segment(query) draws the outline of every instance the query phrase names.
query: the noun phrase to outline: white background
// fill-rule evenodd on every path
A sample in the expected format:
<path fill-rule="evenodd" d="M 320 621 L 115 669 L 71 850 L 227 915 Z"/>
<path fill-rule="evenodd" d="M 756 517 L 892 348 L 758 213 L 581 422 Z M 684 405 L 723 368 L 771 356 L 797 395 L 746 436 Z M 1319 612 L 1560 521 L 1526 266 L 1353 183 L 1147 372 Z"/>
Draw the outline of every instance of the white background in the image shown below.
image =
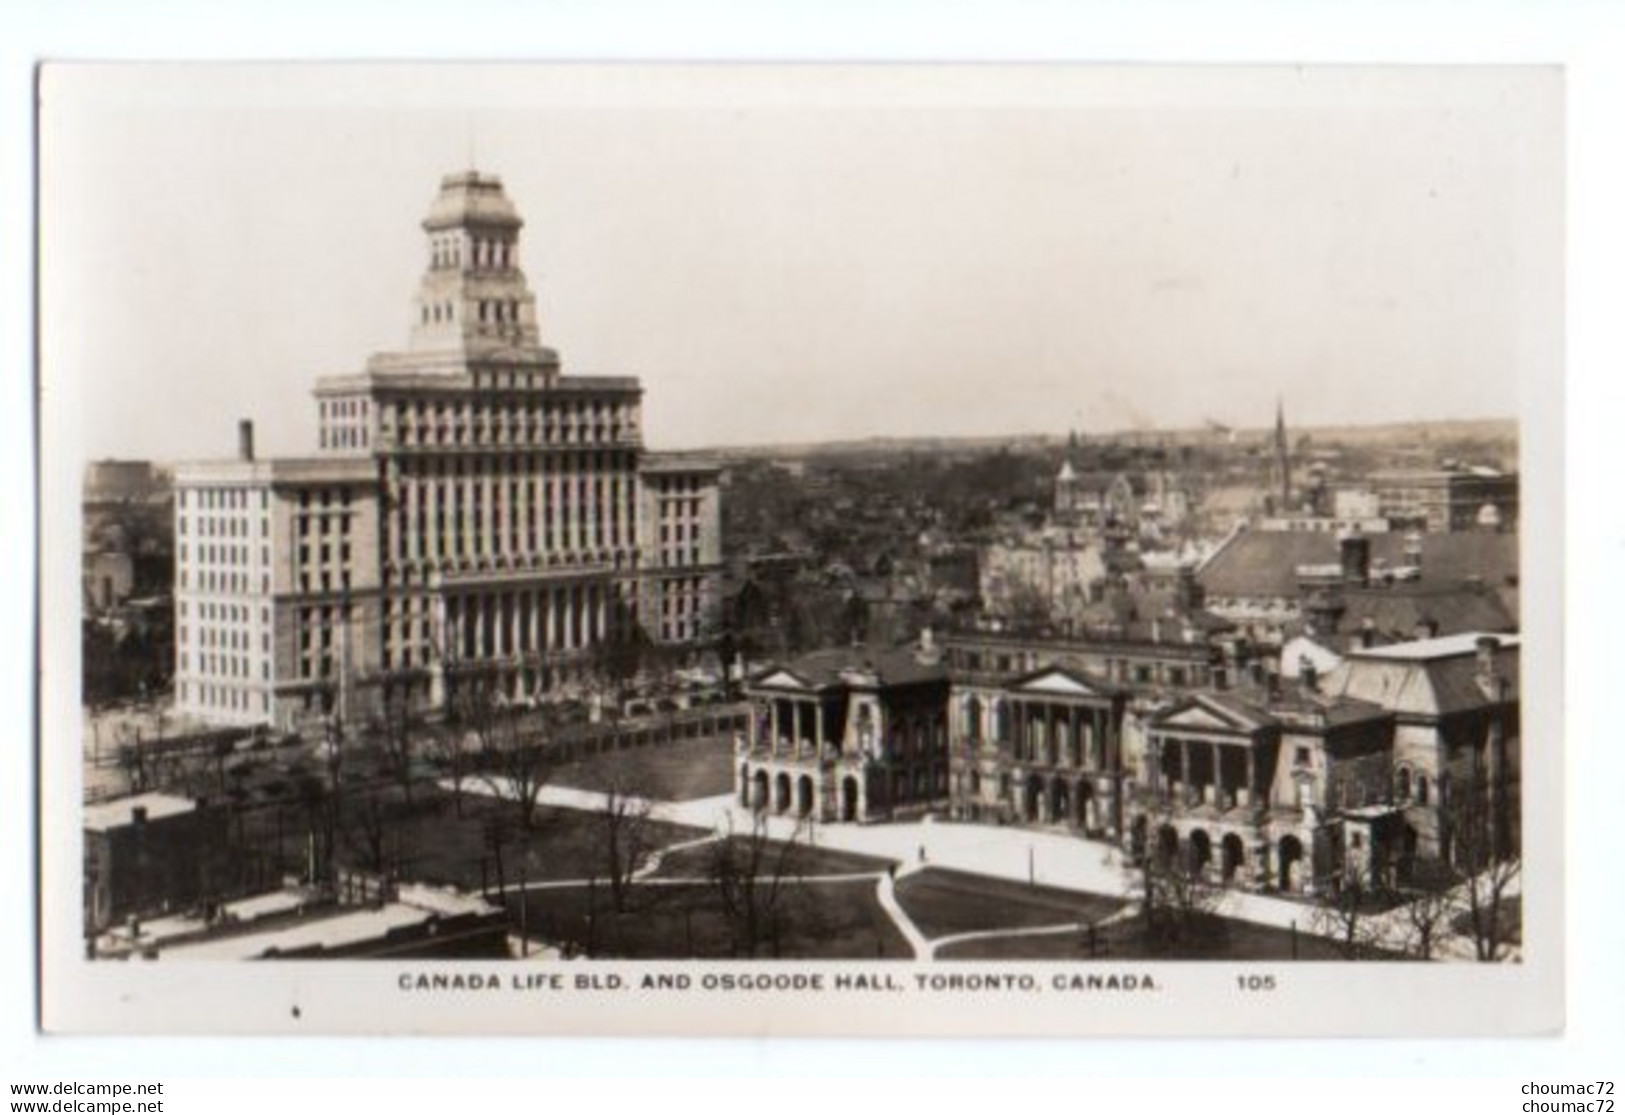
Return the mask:
<path fill-rule="evenodd" d="M 1463 1075 L 1542 1080 L 1608 1077 L 1622 1062 L 1621 903 L 1615 873 L 1623 844 L 1610 794 L 1624 773 L 1606 709 L 1625 625 L 1614 577 L 1625 556 L 1616 485 L 1621 359 L 1621 167 L 1618 116 L 1625 99 L 1621 17 L 1600 5 L 1368 4 L 1340 13 L 1309 4 L 1140 4 L 1108 18 L 1075 4 L 704 4 L 666 11 L 652 4 L 534 4 L 522 14 L 496 2 L 350 6 L 314 3 L 270 5 L 23 3 L 0 14 L 0 331 L 6 395 L 0 406 L 0 521 L 6 525 L 0 588 L 7 665 L 0 691 L 9 726 L 0 753 L 0 1080 L 159 1079 L 204 1075 L 427 1075 L 846 1073 L 883 1076 L 906 1070 L 937 1077 L 967 1073 L 1201 1076 Z M 39 1037 L 34 1031 L 32 739 L 34 607 L 32 365 L 32 88 L 34 63 L 45 58 L 186 58 L 808 59 L 1558 63 L 1567 68 L 1570 126 L 1568 472 L 1569 637 L 1566 658 L 1569 871 L 1568 1029 L 1562 1038 L 1512 1042 L 1187 1042 L 877 1043 L 422 1041 L 120 1041 Z M 1400 1099 L 1392 1085 L 1279 1093 L 1276 1100 L 1334 1107 Z M 774 1104 L 794 1093 L 717 1092 L 709 1107 Z M 1520 1110 L 1524 1098 L 1511 1089 L 1479 1091 L 1487 1110 Z M 826 1106 L 839 1099 L 820 1088 L 799 1097 Z M 1044 1106 L 1083 1093 L 1044 1094 Z M 1153 1098 L 1125 1087 L 1122 1098 Z"/>

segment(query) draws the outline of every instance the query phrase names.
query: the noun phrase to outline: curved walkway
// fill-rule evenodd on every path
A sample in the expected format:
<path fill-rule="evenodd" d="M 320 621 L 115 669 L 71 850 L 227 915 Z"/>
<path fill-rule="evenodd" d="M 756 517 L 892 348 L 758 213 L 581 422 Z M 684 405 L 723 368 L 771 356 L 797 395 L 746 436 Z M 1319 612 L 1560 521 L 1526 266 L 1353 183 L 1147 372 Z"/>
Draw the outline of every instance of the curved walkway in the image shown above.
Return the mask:
<path fill-rule="evenodd" d="M 976 931 L 950 935 L 930 941 L 930 952 L 924 959 L 935 959 L 938 951 L 949 946 L 972 941 L 1079 933 L 1082 926 L 1078 921 L 1048 926 Z M 1133 917 L 1136 912 L 1133 906 L 1127 906 L 1094 924 L 1096 930 Z"/>
<path fill-rule="evenodd" d="M 897 900 L 893 872 L 880 873 L 877 884 L 876 899 L 907 941 L 916 959 L 929 959 L 932 952 L 932 944 L 919 929 Z"/>
<path fill-rule="evenodd" d="M 1120 849 L 1113 844 L 1066 834 L 929 819 L 911 822 L 867 824 L 813 824 L 792 816 L 775 814 L 764 817 L 768 836 L 780 840 L 800 839 L 814 846 L 888 860 L 898 865 L 900 875 L 926 867 L 942 867 L 973 874 L 1131 900 L 1133 885 Z M 1227 889 L 1220 894 L 1215 912 L 1237 920 L 1315 935 L 1326 935 L 1314 923 L 1314 905 L 1305 901 Z M 650 801 L 649 818 L 714 831 L 749 832 L 755 814 L 731 794 L 687 801 Z M 545 786 L 539 798 L 542 805 L 601 812 L 609 803 L 607 794 L 561 786 Z M 877 896 L 921 958 L 929 955 L 931 945 L 896 902 L 891 878 L 883 877 Z M 1399 948 L 1407 935 L 1403 909 L 1373 916 L 1371 930 L 1386 947 Z M 1435 955 L 1454 959 L 1471 957 L 1472 941 L 1458 934 L 1444 933 L 1435 943 Z M 486 780 L 467 780 L 463 789 L 488 794 L 497 792 Z M 1516 894 L 1516 883 L 1505 892 Z"/>

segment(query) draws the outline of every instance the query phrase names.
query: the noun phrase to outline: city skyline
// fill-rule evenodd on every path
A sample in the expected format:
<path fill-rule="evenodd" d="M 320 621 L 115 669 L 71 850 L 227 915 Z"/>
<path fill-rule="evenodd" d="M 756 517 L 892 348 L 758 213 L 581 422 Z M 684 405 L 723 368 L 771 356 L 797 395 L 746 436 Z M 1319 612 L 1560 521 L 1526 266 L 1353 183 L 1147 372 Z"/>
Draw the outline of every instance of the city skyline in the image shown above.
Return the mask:
<path fill-rule="evenodd" d="M 1557 102 L 1533 70 L 1016 71 L 1012 82 L 965 70 L 904 83 L 898 71 L 841 71 L 842 81 L 816 85 L 810 71 L 580 71 L 514 70 L 496 75 L 437 66 L 406 108 L 391 92 L 412 79 L 409 68 L 105 68 L 64 86 L 62 125 L 46 132 L 42 226 L 43 361 L 85 390 L 83 458 L 229 456 L 237 417 L 254 418 L 267 453 L 309 453 L 315 446 L 307 386 L 316 376 L 357 371 L 371 353 L 404 348 L 422 248 L 411 229 L 439 176 L 472 162 L 501 177 L 527 219 L 523 265 L 537 293 L 542 342 L 560 351 L 567 374 L 635 374 L 667 401 L 647 429 L 651 447 L 677 449 L 896 437 L 987 437 L 1203 426 L 1264 429 L 1282 398 L 1294 427 L 1517 416 L 1522 392 L 1557 351 L 1548 300 L 1561 298 Z M 184 424 L 171 422 L 177 397 L 190 399 Z"/>

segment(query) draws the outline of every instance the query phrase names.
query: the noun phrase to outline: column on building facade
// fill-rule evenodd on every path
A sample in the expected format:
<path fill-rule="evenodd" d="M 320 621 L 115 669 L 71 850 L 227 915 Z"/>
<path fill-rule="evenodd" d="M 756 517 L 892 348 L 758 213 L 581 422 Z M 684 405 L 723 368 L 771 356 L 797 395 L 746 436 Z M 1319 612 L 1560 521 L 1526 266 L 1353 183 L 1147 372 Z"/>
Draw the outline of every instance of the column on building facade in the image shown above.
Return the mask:
<path fill-rule="evenodd" d="M 1225 805 L 1225 798 L 1222 774 L 1221 755 L 1221 745 L 1216 741 L 1210 741 L 1213 770 L 1213 804 L 1222 809 Z"/>
<path fill-rule="evenodd" d="M 778 697 L 771 697 L 770 702 L 770 743 L 771 753 L 776 756 L 780 746 L 780 726 L 779 701 Z"/>
<path fill-rule="evenodd" d="M 825 731 L 824 710 L 822 698 L 819 698 L 815 705 L 814 717 L 815 741 L 815 754 L 822 756 L 825 746 Z"/>
<path fill-rule="evenodd" d="M 1192 793 L 1190 763 L 1190 741 L 1183 738 L 1179 738 L 1181 770 L 1181 788 L 1180 792 L 1182 800 L 1186 805 L 1192 801 Z"/>
<path fill-rule="evenodd" d="M 547 645 L 549 653 L 557 655 L 564 647 L 562 589 L 558 584 L 551 584 L 546 591 L 547 603 Z"/>
<path fill-rule="evenodd" d="M 1047 701 L 1043 704 L 1044 716 L 1044 729 L 1045 739 L 1043 759 L 1046 764 L 1052 767 L 1057 765 L 1058 760 L 1055 730 L 1055 708 L 1053 702 Z"/>
<path fill-rule="evenodd" d="M 1256 750 L 1251 740 L 1246 749 L 1246 775 L 1247 783 L 1245 804 L 1250 807 L 1257 804 L 1258 794 L 1256 776 Z"/>
<path fill-rule="evenodd" d="M 536 604 L 537 592 L 533 587 L 522 592 L 522 653 L 529 656 L 536 652 L 538 639 L 537 608 Z"/>

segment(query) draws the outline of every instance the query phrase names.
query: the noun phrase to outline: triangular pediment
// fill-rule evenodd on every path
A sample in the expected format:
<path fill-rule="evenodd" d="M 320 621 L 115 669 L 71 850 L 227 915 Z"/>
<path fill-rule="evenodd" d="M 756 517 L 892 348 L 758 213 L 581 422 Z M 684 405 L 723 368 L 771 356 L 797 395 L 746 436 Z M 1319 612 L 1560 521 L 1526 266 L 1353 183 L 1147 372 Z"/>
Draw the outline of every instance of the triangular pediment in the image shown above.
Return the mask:
<path fill-rule="evenodd" d="M 1268 719 L 1250 715 L 1239 709 L 1197 695 L 1155 717 L 1152 725 L 1158 729 L 1178 729 L 1252 732 L 1266 725 Z"/>
<path fill-rule="evenodd" d="M 787 669 L 777 669 L 757 679 L 755 685 L 762 687 L 797 689 L 810 689 L 809 683 Z"/>
<path fill-rule="evenodd" d="M 1078 673 L 1059 667 L 1049 667 L 1010 684 L 1009 691 L 1020 694 L 1038 694 L 1052 696 L 1108 698 L 1114 694 L 1108 687 L 1092 682 Z"/>
<path fill-rule="evenodd" d="M 1240 721 L 1224 718 L 1201 706 L 1193 706 L 1167 717 L 1161 721 L 1162 726 L 1174 727 L 1231 729 L 1242 726 Z"/>

